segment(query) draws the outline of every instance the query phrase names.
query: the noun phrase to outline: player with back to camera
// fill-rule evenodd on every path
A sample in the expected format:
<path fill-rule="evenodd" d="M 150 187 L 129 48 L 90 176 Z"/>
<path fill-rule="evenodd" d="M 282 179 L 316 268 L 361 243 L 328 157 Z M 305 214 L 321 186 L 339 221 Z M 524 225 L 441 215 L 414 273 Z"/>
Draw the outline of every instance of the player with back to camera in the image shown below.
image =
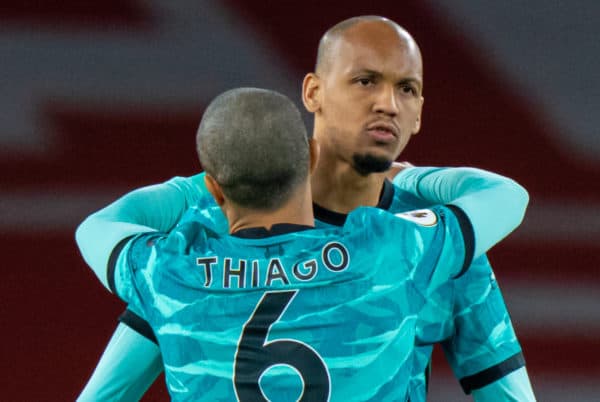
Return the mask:
<path fill-rule="evenodd" d="M 306 75 L 303 86 L 303 98 L 306 108 L 314 114 L 314 137 L 320 144 L 321 156 L 312 176 L 313 198 L 317 225 L 342 225 L 348 212 L 362 205 L 376 206 L 394 213 L 441 203 L 450 203 L 463 192 L 487 185 L 488 173 L 471 169 L 410 168 L 403 171 L 390 183 L 383 172 L 399 155 L 413 135 L 420 129 L 423 100 L 422 60 L 418 46 L 409 33 L 389 19 L 368 16 L 349 19 L 329 29 L 320 41 L 315 72 Z M 436 295 L 439 299 L 451 298 L 454 304 L 447 321 L 441 325 L 432 325 L 425 320 L 420 323 L 418 356 L 411 389 L 411 401 L 426 400 L 426 369 L 431 355 L 432 343 L 441 342 L 448 360 L 466 392 L 472 393 L 476 401 L 534 400 L 521 351 L 502 297 L 487 258 L 483 256 L 473 262 L 471 269 L 451 286 L 441 288 Z M 79 400 L 138 400 L 161 370 L 158 348 L 131 328 L 150 339 L 154 336 L 136 315 L 127 310 L 92 377 L 81 395 Z M 134 191 L 90 218 L 88 226 L 98 228 L 114 222 L 129 224 L 130 231 L 171 230 L 189 206 L 213 202 L 203 187 L 203 174 L 187 178 L 175 178 L 165 183 Z M 436 187 L 441 177 L 456 181 L 455 192 L 440 193 Z"/>
<path fill-rule="evenodd" d="M 317 159 L 316 142 L 309 141 L 299 112 L 290 100 L 275 92 L 252 88 L 242 88 L 225 92 L 208 105 L 197 134 L 198 152 L 206 172 L 203 180 L 228 221 L 230 234 L 221 235 L 211 212 L 194 207 L 170 234 L 148 232 L 120 239 L 115 247 L 104 248 L 112 254 L 106 271 L 106 258 L 89 258 L 98 248 L 98 240 L 77 231 L 79 248 L 101 281 L 150 323 L 160 346 L 169 392 L 173 401 L 200 400 L 233 400 L 247 401 L 276 400 L 329 401 L 406 400 L 413 364 L 418 314 L 438 288 L 466 272 L 472 260 L 511 232 L 522 220 L 528 200 L 526 191 L 513 181 L 497 176 L 490 180 L 490 186 L 455 199 L 452 205 L 394 215 L 377 208 L 363 207 L 351 212 L 341 227 L 315 228 L 309 174 Z M 450 181 L 437 182 L 442 192 Z"/>

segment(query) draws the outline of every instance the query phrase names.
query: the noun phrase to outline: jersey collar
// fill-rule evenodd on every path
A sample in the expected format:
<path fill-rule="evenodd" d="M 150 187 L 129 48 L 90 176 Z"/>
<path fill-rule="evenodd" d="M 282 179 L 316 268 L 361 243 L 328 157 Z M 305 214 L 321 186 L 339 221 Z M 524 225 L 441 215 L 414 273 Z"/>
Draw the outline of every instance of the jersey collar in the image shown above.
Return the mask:
<path fill-rule="evenodd" d="M 347 214 L 336 212 L 325 208 L 313 202 L 313 209 L 315 218 L 325 223 L 338 226 L 342 226 L 345 222 Z M 375 207 L 386 210 L 388 210 L 392 204 L 394 193 L 394 186 L 387 178 L 384 182 L 378 203 Z"/>
<path fill-rule="evenodd" d="M 311 226 L 286 223 L 274 224 L 269 230 L 264 227 L 257 227 L 245 228 L 237 231 L 231 234 L 233 236 L 243 238 L 249 238 L 253 239 L 270 237 L 289 233 L 302 231 L 312 229 L 315 227 Z"/>

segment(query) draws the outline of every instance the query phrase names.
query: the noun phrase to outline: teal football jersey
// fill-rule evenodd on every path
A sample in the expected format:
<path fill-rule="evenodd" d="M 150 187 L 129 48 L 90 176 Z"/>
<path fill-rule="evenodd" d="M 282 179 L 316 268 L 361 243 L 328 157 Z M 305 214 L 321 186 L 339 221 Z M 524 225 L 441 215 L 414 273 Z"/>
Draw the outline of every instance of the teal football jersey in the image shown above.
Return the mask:
<path fill-rule="evenodd" d="M 411 402 L 421 402 L 426 400 L 426 375 L 434 344 L 440 342 L 448 361 L 466 393 L 486 385 L 525 365 L 521 350 L 500 290 L 487 257 L 483 256 L 475 259 L 468 271 L 457 280 L 435 289 L 422 309 L 418 319 L 416 338 L 417 348 L 414 358 L 414 370 L 411 376 L 410 396 Z M 181 193 L 198 207 L 185 214 L 181 222 L 197 220 L 217 233 L 227 233 L 227 222 L 220 209 L 206 190 L 198 191 L 203 184 L 199 177 L 194 175 L 195 182 L 190 178 L 175 178 L 167 183 L 179 188 Z M 386 181 L 377 207 L 393 213 L 399 213 L 421 208 L 429 208 L 430 204 Z M 347 215 L 333 212 L 315 205 L 314 209 L 317 227 L 324 228 L 344 225 Z M 154 333 L 136 315 L 126 311 L 121 318 L 123 322 L 150 339 L 154 339 Z"/>
<path fill-rule="evenodd" d="M 393 215 L 376 208 L 360 208 L 349 215 L 342 227 L 312 228 L 276 224 L 270 232 L 260 228 L 243 230 L 233 235 L 219 236 L 211 225 L 220 226 L 206 210 L 192 209 L 182 224 L 166 238 L 155 233 L 142 235 L 127 243 L 113 267 L 113 289 L 137 312 L 147 319 L 156 335 L 163 358 L 168 388 L 173 400 L 235 400 L 388 401 L 406 400 L 415 358 L 414 352 L 419 315 L 430 297 L 469 266 L 473 249 L 471 224 L 458 208 L 436 207 L 432 209 Z"/>

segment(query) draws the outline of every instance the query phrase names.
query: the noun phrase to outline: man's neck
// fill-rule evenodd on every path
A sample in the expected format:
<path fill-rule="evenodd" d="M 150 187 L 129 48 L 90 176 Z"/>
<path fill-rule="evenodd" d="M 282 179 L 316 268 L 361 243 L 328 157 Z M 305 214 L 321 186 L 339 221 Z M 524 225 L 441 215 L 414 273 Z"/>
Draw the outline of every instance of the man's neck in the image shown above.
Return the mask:
<path fill-rule="evenodd" d="M 294 195 L 281 207 L 274 210 L 266 210 L 249 209 L 230 205 L 223 210 L 230 224 L 229 231 L 233 233 L 243 229 L 262 227 L 270 230 L 273 225 L 284 223 L 309 226 L 314 226 L 314 218 L 310 188 L 299 195 Z"/>
<path fill-rule="evenodd" d="M 329 160 L 322 155 L 312 176 L 313 202 L 324 208 L 341 213 L 348 213 L 360 206 L 377 206 L 385 180 L 385 173 L 375 173 L 364 176 L 357 173 L 350 164 L 337 160 Z"/>

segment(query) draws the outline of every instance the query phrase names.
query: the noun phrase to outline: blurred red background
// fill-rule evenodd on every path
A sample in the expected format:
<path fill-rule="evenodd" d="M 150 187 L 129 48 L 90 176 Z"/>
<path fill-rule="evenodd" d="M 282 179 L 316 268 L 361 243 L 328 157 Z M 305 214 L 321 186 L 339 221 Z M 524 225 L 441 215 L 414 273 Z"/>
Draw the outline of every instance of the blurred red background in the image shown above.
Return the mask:
<path fill-rule="evenodd" d="M 100 2 L 12 1 L 0 9 L 0 51 L 3 55 L 1 105 L 4 114 L 0 128 L 0 221 L 4 259 L 0 315 L 3 323 L 1 399 L 13 401 L 73 401 L 88 378 L 114 328 L 124 305 L 102 288 L 80 258 L 73 239 L 75 226 L 87 215 L 132 188 L 198 172 L 193 138 L 205 104 L 220 91 L 236 86 L 263 86 L 286 93 L 300 104 L 300 84 L 304 73 L 312 70 L 319 36 L 330 26 L 347 17 L 365 14 L 385 15 L 407 28 L 421 45 L 425 66 L 425 103 L 423 127 L 401 159 L 420 165 L 470 165 L 492 170 L 517 179 L 531 191 L 531 205 L 525 223 L 515 234 L 491 251 L 490 256 L 524 350 L 536 394 L 543 401 L 596 401 L 600 368 L 599 272 L 600 200 L 599 116 L 585 109 L 600 100 L 599 52 L 585 48 L 591 43 L 585 22 L 600 16 L 600 6 L 591 3 L 571 17 L 579 19 L 578 27 L 569 25 L 582 57 L 564 52 L 563 27 L 551 24 L 565 18 L 561 6 L 544 6 L 537 0 L 526 6 L 510 1 L 484 13 L 478 2 L 413 1 L 381 1 L 371 8 L 358 1 L 345 1 L 343 6 L 318 1 L 286 2 L 228 0 L 221 2 L 104 1 Z M 430 401 L 466 401 L 440 353 L 436 350 Z M 144 400 L 165 400 L 164 384 L 158 382 Z"/>

